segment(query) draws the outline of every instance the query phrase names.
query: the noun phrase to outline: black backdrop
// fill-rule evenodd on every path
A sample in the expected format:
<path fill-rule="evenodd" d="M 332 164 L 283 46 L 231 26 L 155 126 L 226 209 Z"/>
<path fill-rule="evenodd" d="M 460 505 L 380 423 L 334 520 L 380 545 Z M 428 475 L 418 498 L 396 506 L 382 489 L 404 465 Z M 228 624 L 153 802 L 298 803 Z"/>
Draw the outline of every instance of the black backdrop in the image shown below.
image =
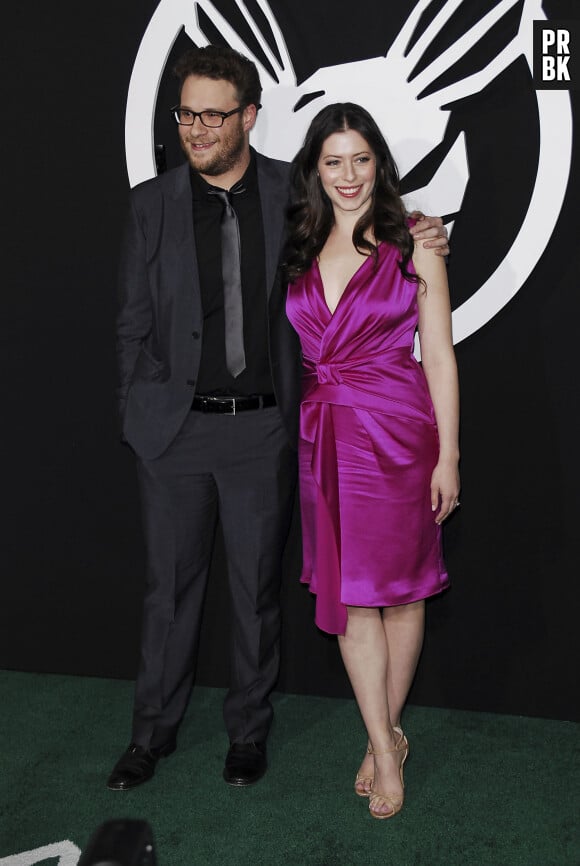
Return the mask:
<path fill-rule="evenodd" d="M 130 0 L 83 5 L 63 0 L 59 3 L 10 4 L 4 11 L 4 33 L 2 201 L 4 314 L 0 323 L 4 353 L 2 447 L 2 485 L 5 507 L 0 616 L 0 666 L 6 669 L 132 678 L 136 672 L 143 557 L 132 455 L 118 443 L 115 417 L 113 332 L 117 251 L 128 186 L 124 152 L 124 113 L 132 64 L 157 0 Z M 453 589 L 429 603 L 426 645 L 411 699 L 415 703 L 572 719 L 580 717 L 576 684 L 580 465 L 578 451 L 580 411 L 576 351 L 580 318 L 578 283 L 578 151 L 575 147 L 567 196 L 551 241 L 524 287 L 490 323 L 457 346 L 462 392 L 462 509 L 449 523 L 444 536 Z M 495 84 L 453 111 L 453 122 L 465 130 L 472 177 L 453 235 L 450 278 L 455 306 L 479 286 L 502 256 L 527 203 L 537 149 L 537 132 L 529 117 L 533 91 L 526 67 L 518 62 Z M 289 0 L 271 0 L 301 79 L 321 66 L 374 56 L 385 52 L 384 33 L 399 27 L 413 4 L 359 0 L 356 5 L 323 0 L 308 4 L 309 21 Z M 282 690 L 329 695 L 350 694 L 334 640 L 319 634 L 312 623 L 312 602 L 306 589 L 297 584 L 301 544 L 296 520 L 288 548 L 283 586 L 284 616 Z M 227 683 L 227 597 L 222 546 L 218 544 L 207 601 L 197 681 L 218 687 Z M 576 13 L 574 0 L 545 0 L 548 17 L 569 20 Z M 172 131 L 158 116 L 155 136 L 166 145 L 169 164 L 177 158 Z M 473 2 L 465 14 L 476 16 L 495 2 Z M 160 88 L 159 105 L 173 96 L 165 79 Z M 571 93 L 574 112 L 578 112 L 578 92 Z M 231 0 L 215 3 L 227 11 Z M 485 49 L 494 52 L 494 34 Z"/>

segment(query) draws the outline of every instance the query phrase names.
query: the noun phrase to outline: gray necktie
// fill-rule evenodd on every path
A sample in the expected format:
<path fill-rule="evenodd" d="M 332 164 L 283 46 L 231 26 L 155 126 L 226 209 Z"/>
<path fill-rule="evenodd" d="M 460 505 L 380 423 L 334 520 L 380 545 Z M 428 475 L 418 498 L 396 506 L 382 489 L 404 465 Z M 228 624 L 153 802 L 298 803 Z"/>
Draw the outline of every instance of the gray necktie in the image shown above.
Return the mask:
<path fill-rule="evenodd" d="M 221 225 L 222 269 L 224 300 L 225 336 L 226 366 L 231 375 L 235 378 L 246 368 L 243 334 L 243 313 L 241 279 L 241 261 L 239 227 L 236 213 L 231 203 L 231 195 L 245 191 L 241 185 L 236 185 L 229 191 L 212 187 L 208 194 L 218 196 L 223 206 Z"/>

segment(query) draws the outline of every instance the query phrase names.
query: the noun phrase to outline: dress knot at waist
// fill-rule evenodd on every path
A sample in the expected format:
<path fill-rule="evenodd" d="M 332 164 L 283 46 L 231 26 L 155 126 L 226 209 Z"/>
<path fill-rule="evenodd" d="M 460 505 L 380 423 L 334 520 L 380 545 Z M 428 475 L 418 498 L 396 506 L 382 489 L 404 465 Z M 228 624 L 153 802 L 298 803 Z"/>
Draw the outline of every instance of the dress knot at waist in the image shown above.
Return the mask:
<path fill-rule="evenodd" d="M 339 385 L 344 383 L 343 372 L 350 373 L 355 372 L 357 368 L 365 366 L 363 362 L 359 359 L 352 361 L 343 360 L 336 362 L 318 361 L 305 357 L 303 359 L 304 371 L 307 376 L 315 376 L 319 384 Z"/>
<path fill-rule="evenodd" d="M 352 379 L 356 379 L 363 376 L 379 362 L 379 368 L 387 370 L 394 365 L 405 363 L 411 358 L 411 349 L 407 346 L 396 346 L 384 348 L 379 352 L 370 353 L 363 358 L 345 359 L 332 361 L 316 360 L 303 356 L 304 373 L 308 376 L 316 376 L 319 384 L 341 385 Z"/>
<path fill-rule="evenodd" d="M 335 364 L 327 363 L 320 363 L 316 365 L 316 373 L 319 384 L 342 384 L 343 380 L 339 366 Z"/>

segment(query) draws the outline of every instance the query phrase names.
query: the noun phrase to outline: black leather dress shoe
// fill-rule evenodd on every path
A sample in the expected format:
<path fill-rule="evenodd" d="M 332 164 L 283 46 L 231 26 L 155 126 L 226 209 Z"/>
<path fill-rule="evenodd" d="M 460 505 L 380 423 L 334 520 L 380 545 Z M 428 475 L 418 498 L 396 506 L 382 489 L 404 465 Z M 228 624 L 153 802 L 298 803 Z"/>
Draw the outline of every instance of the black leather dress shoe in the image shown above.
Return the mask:
<path fill-rule="evenodd" d="M 233 786 L 247 786 L 255 783 L 263 776 L 267 769 L 266 744 L 261 742 L 252 742 L 248 743 L 232 743 L 226 757 L 223 777 L 226 782 Z"/>
<path fill-rule="evenodd" d="M 176 749 L 176 743 L 173 741 L 162 747 L 146 749 L 134 743 L 130 744 L 117 763 L 107 781 L 107 787 L 111 790 L 128 790 L 146 782 L 152 778 L 158 760 L 171 754 Z"/>

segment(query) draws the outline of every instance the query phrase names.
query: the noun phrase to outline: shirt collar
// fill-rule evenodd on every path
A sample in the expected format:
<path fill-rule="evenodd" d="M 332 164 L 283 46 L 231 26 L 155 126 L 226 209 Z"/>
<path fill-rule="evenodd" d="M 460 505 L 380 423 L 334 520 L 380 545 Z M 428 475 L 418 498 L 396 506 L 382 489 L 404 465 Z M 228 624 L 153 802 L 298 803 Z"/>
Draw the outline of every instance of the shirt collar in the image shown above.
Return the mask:
<path fill-rule="evenodd" d="M 255 151 L 250 147 L 250 162 L 244 174 L 238 183 L 243 186 L 243 191 L 237 194 L 243 196 L 249 193 L 254 193 L 258 189 L 257 171 Z M 216 187 L 206 181 L 198 172 L 193 170 L 190 165 L 190 175 L 193 199 L 197 201 L 207 198 L 209 190 Z M 215 199 L 212 195 L 210 198 Z"/>

